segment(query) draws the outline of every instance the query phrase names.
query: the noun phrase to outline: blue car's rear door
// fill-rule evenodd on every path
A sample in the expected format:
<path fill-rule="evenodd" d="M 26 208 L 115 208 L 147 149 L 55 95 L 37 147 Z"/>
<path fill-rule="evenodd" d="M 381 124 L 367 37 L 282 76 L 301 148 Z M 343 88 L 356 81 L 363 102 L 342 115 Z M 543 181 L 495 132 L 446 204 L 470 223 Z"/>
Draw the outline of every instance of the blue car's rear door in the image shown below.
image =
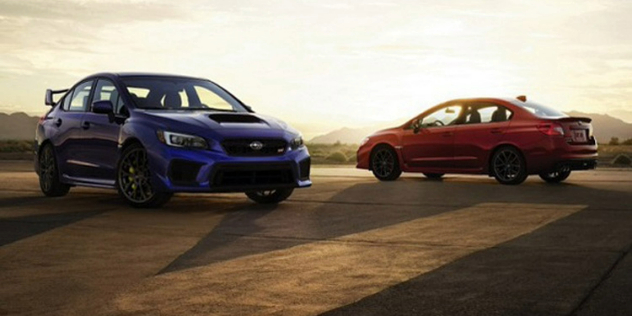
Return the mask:
<path fill-rule="evenodd" d="M 80 126 L 85 113 L 94 81 L 90 80 L 79 84 L 65 97 L 60 110 L 56 111 L 54 117 L 52 117 L 52 123 L 56 129 L 53 137 L 51 138 L 56 149 L 56 153 L 58 164 L 62 177 L 67 178 L 72 178 L 81 177 L 84 171 L 85 165 L 81 158 L 83 154 L 84 147 L 82 143 L 83 132 Z"/>

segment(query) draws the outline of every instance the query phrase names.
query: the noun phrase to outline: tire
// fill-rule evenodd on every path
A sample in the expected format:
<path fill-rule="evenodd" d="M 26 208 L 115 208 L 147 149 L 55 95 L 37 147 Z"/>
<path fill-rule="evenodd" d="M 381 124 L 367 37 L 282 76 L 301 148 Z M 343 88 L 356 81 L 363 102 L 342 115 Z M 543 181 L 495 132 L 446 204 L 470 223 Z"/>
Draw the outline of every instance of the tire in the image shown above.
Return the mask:
<path fill-rule="evenodd" d="M 133 144 L 124 149 L 118 164 L 116 185 L 120 196 L 124 198 L 131 206 L 138 208 L 157 208 L 163 205 L 169 201 L 173 194 L 169 192 L 159 192 L 155 191 L 151 183 L 151 172 L 149 169 L 146 150 L 139 144 Z"/>
<path fill-rule="evenodd" d="M 269 190 L 257 191 L 245 192 L 246 196 L 253 201 L 260 204 L 276 204 L 281 202 L 285 200 L 290 197 L 294 189 L 290 188 L 291 189 L 283 189 Z"/>
<path fill-rule="evenodd" d="M 565 169 L 564 169 L 548 173 L 543 173 L 539 174 L 540 178 L 547 182 L 548 183 L 559 183 L 563 181 L 569 177 L 572 171 L 567 168 Z"/>
<path fill-rule="evenodd" d="M 40 151 L 38 158 L 39 170 L 39 180 L 40 188 L 44 195 L 50 197 L 56 197 L 65 196 L 69 191 L 70 185 L 62 183 L 59 176 L 59 172 L 56 158 L 53 146 L 50 144 L 46 144 Z"/>
<path fill-rule="evenodd" d="M 525 160 L 519 150 L 513 147 L 506 146 L 508 147 L 502 147 L 495 151 L 492 157 L 490 165 L 491 173 L 499 183 L 507 185 L 516 185 L 525 181 L 528 176 Z"/>
<path fill-rule="evenodd" d="M 446 174 L 440 173 L 423 173 L 424 175 L 425 176 L 430 179 L 440 179 Z"/>
<path fill-rule="evenodd" d="M 400 176 L 402 172 L 399 163 L 396 152 L 389 146 L 382 145 L 376 147 L 372 152 L 370 161 L 371 165 L 371 169 L 375 177 L 381 181 L 392 181 L 396 180 Z"/>

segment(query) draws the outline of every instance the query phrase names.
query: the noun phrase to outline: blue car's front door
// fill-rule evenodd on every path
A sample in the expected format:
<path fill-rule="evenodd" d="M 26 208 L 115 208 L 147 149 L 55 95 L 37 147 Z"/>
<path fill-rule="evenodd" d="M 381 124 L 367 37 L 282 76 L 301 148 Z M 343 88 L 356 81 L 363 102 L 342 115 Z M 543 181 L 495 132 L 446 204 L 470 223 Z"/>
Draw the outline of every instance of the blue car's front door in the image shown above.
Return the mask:
<path fill-rule="evenodd" d="M 109 115 L 93 113 L 90 105 L 90 110 L 85 113 L 82 120 L 81 127 L 84 132 L 84 137 L 82 141 L 85 145 L 82 157 L 82 159 L 89 168 L 85 169 L 87 173 L 83 177 L 105 184 L 113 184 L 115 179 L 116 170 L 118 159 L 118 139 L 121 126 L 119 122 L 110 121 Z M 97 101 L 108 100 L 112 102 L 116 114 L 122 106 L 121 99 L 118 90 L 110 80 L 104 79 L 99 79 L 95 87 L 91 104 Z"/>

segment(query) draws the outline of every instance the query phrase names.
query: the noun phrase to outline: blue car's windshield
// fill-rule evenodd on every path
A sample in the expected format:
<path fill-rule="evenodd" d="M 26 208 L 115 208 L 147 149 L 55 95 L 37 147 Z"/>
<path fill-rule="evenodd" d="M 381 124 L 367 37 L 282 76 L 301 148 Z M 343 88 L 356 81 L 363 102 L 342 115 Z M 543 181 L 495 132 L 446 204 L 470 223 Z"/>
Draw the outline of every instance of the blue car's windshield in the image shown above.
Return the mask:
<path fill-rule="evenodd" d="M 144 109 L 171 110 L 203 110 L 237 112 L 248 112 L 241 104 L 241 103 L 224 90 L 216 85 L 209 81 L 196 79 L 167 77 L 128 77 L 121 78 L 137 108 Z"/>

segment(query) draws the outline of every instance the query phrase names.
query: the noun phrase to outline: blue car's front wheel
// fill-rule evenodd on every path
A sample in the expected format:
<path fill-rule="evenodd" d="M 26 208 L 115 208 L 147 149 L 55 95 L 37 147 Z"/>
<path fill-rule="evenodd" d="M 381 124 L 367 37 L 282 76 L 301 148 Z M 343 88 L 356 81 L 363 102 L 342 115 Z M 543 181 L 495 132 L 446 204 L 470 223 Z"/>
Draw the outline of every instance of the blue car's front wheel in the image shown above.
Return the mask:
<path fill-rule="evenodd" d="M 150 180 L 151 176 L 146 150 L 139 144 L 132 144 L 124 149 L 118 164 L 117 173 L 117 187 L 120 195 L 126 199 L 131 206 L 142 208 L 150 208 L 159 207 L 168 202 L 172 195 L 171 193 L 163 192 L 157 192 L 153 187 Z"/>
<path fill-rule="evenodd" d="M 293 192 L 293 188 L 289 188 L 287 189 L 278 189 L 270 190 L 254 191 L 246 192 L 247 197 L 256 202 L 262 204 L 274 204 L 279 203 L 287 199 Z"/>

